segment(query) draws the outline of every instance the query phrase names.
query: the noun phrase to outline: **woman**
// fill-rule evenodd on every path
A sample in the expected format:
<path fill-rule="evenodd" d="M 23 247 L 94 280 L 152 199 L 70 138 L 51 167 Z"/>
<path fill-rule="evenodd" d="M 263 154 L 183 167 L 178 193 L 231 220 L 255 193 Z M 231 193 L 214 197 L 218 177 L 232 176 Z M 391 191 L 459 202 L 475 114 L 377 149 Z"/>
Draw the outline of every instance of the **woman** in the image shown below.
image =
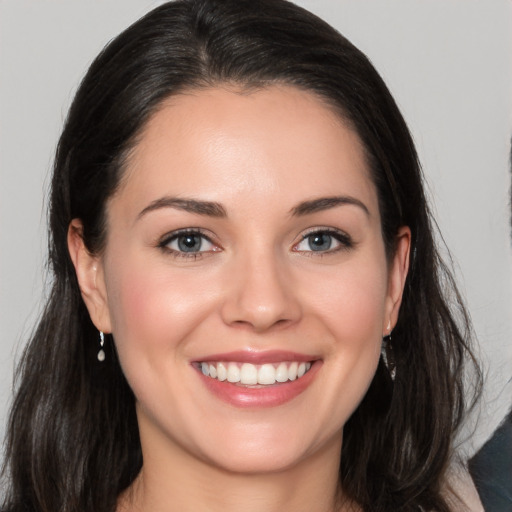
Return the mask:
<path fill-rule="evenodd" d="M 372 511 L 452 510 L 454 500 L 445 481 L 454 435 L 464 416 L 463 368 L 469 358 L 469 322 L 450 275 L 437 254 L 415 149 L 406 126 L 388 90 L 365 56 L 324 22 L 290 3 L 272 0 L 255 1 L 185 0 L 163 5 L 139 21 L 108 45 L 90 68 L 75 97 L 56 154 L 50 206 L 50 257 L 55 279 L 47 307 L 22 362 L 20 381 L 10 420 L 7 457 L 11 484 L 4 507 L 9 511 L 239 510 Z M 448 303 L 454 304 L 460 318 L 455 318 Z"/>

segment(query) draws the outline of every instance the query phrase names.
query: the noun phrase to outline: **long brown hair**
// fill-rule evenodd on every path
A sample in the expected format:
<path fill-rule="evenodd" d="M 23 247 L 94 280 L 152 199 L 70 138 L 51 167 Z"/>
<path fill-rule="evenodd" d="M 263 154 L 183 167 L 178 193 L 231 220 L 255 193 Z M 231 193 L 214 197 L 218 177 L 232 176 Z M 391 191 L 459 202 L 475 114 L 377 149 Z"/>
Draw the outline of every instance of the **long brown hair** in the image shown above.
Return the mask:
<path fill-rule="evenodd" d="M 450 510 L 440 490 L 451 453 L 453 436 L 461 424 L 465 408 L 463 371 L 467 361 L 475 363 L 468 344 L 471 337 L 470 322 L 448 268 L 443 264 L 434 241 L 432 221 L 424 195 L 421 170 L 411 135 L 388 89 L 367 58 L 332 27 L 310 13 L 284 0 L 178 0 L 156 8 L 113 40 L 92 63 L 73 101 L 56 153 L 51 189 L 49 255 L 53 281 L 44 313 L 24 353 L 17 375 L 17 387 L 8 427 L 5 511 L 14 512 L 113 512 L 118 495 L 131 484 L 141 468 L 142 458 L 132 392 L 121 371 L 112 338 L 107 340 L 108 356 L 103 364 L 96 362 L 97 334 L 82 300 L 65 240 L 71 218 L 82 219 L 84 241 L 91 254 L 102 250 L 105 242 L 105 206 L 122 178 L 124 161 L 146 122 L 164 99 L 185 89 L 231 83 L 243 87 L 262 87 L 275 83 L 288 84 L 317 94 L 354 127 L 364 145 L 379 198 L 383 236 L 389 256 L 393 254 L 395 236 L 400 226 L 409 226 L 412 233 L 411 263 L 397 326 L 392 335 L 397 378 L 392 382 L 382 361 L 366 396 L 345 426 L 339 485 L 366 511 Z M 474 382 L 480 382 L 477 367 Z"/>

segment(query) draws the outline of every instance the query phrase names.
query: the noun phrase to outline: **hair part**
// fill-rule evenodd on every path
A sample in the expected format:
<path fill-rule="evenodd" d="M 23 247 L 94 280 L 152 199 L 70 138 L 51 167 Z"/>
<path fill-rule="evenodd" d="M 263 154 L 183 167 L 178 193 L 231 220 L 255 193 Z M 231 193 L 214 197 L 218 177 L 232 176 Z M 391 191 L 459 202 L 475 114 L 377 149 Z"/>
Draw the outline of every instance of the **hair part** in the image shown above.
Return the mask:
<path fill-rule="evenodd" d="M 388 255 L 393 254 L 396 233 L 401 226 L 409 226 L 412 234 L 411 263 L 393 344 L 397 375 L 393 384 L 382 361 L 365 398 L 345 426 L 340 472 L 342 491 L 367 511 L 450 510 L 440 488 L 451 453 L 453 435 L 461 424 L 465 412 L 464 370 L 467 360 L 476 365 L 476 381 L 481 378 L 470 348 L 471 326 L 455 284 L 434 243 L 432 222 L 423 190 L 421 169 L 410 133 L 388 89 L 365 55 L 325 22 L 301 8 L 283 0 L 178 0 L 156 8 L 123 32 L 104 49 L 90 67 L 74 98 L 56 152 L 49 210 L 49 261 L 54 280 L 44 313 L 24 353 L 17 374 L 17 388 L 9 422 L 6 458 L 10 484 L 3 507 L 8 511 L 114 512 L 118 495 L 132 483 L 143 465 L 133 395 L 120 367 L 112 339 L 107 339 L 107 359 L 99 366 L 96 361 L 97 333 L 83 302 L 67 247 L 68 226 L 73 218 L 82 219 L 84 244 L 91 253 L 101 253 L 105 243 L 107 202 L 121 185 L 127 161 L 149 119 L 169 96 L 203 87 L 234 86 L 244 91 L 279 84 L 294 86 L 320 97 L 356 131 L 363 143 L 378 196 L 383 237 Z"/>

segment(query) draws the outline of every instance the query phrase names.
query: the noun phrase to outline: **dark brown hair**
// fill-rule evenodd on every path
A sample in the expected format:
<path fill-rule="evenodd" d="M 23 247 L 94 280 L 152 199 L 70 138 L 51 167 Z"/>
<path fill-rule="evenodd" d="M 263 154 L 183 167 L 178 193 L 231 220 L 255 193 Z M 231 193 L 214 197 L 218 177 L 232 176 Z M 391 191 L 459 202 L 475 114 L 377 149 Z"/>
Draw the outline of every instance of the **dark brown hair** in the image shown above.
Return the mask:
<path fill-rule="evenodd" d="M 8 427 L 5 511 L 14 512 L 113 512 L 119 493 L 129 486 L 141 469 L 142 459 L 133 395 L 118 364 L 113 339 L 107 341 L 107 360 L 100 365 L 96 359 L 98 334 L 82 300 L 65 238 L 72 218 L 82 219 L 84 241 L 91 254 L 102 250 L 105 239 L 105 206 L 121 180 L 124 162 L 146 122 L 166 98 L 183 90 L 229 83 L 243 88 L 285 83 L 311 92 L 325 100 L 355 129 L 364 145 L 379 198 L 383 236 L 389 256 L 393 254 L 395 236 L 400 226 L 409 226 L 412 233 L 411 262 L 398 323 L 392 337 L 397 378 L 393 383 L 382 361 L 367 394 L 344 428 L 339 485 L 366 511 L 450 510 L 441 491 L 453 440 L 465 412 L 463 374 L 465 361 L 474 361 L 469 350 L 470 324 L 448 268 L 443 264 L 433 239 L 433 228 L 423 189 L 421 172 L 411 135 L 388 89 L 367 58 L 334 29 L 310 13 L 284 0 L 179 0 L 156 8 L 113 40 L 92 63 L 73 101 L 57 150 L 51 187 L 49 255 L 53 279 L 46 307 L 18 368 L 16 394 Z"/>

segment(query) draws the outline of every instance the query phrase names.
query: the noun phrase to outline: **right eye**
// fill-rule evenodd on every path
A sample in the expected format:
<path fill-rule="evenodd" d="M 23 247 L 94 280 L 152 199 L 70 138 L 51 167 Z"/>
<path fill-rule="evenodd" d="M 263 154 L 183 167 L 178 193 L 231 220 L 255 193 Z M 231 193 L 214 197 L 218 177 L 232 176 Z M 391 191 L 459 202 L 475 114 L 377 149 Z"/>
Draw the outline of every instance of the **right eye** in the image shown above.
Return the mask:
<path fill-rule="evenodd" d="M 159 244 L 160 247 L 170 252 L 177 257 L 191 257 L 195 258 L 206 252 L 213 252 L 219 249 L 207 236 L 196 230 L 183 230 L 167 235 Z"/>
<path fill-rule="evenodd" d="M 317 232 L 307 235 L 296 247 L 296 251 L 315 251 L 313 252 L 326 251 L 331 250 L 338 247 L 340 243 L 332 234 L 324 232 Z"/>

